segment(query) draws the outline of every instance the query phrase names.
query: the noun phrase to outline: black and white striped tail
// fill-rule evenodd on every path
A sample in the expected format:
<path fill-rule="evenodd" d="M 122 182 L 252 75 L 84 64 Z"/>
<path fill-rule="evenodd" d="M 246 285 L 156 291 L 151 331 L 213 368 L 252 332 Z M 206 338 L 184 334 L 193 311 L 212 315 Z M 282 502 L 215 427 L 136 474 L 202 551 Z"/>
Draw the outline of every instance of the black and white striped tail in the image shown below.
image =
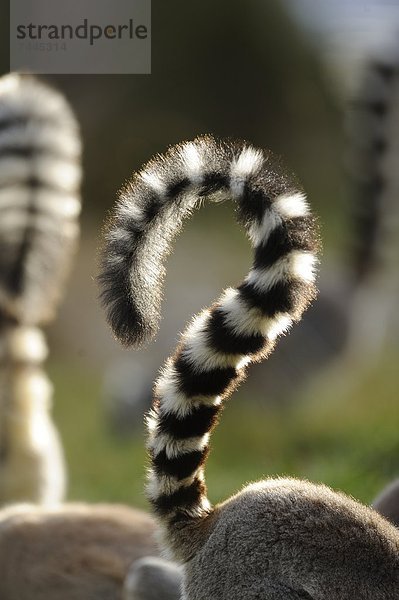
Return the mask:
<path fill-rule="evenodd" d="M 156 157 L 137 173 L 123 191 L 108 229 L 102 257 L 102 296 L 110 323 L 117 337 L 127 344 L 144 342 L 155 332 L 158 321 L 164 271 L 163 262 L 184 219 L 205 198 L 212 200 L 230 198 L 235 201 L 239 221 L 244 225 L 254 249 L 254 261 L 250 272 L 238 287 L 227 289 L 213 305 L 195 317 L 184 333 L 174 355 L 168 360 L 156 384 L 154 404 L 148 419 L 148 446 L 152 463 L 147 491 L 155 510 L 166 526 L 195 520 L 209 514 L 211 507 L 206 495 L 203 470 L 209 447 L 209 437 L 224 400 L 243 377 L 247 364 L 267 356 L 273 348 L 277 338 L 299 319 L 316 292 L 314 282 L 319 242 L 316 226 L 303 193 L 275 162 L 271 154 L 254 148 L 247 144 L 219 141 L 207 136 L 171 148 L 166 154 Z"/>
<path fill-rule="evenodd" d="M 77 240 L 80 205 L 79 191 L 81 175 L 80 159 L 81 147 L 78 126 L 70 108 L 62 95 L 30 76 L 11 74 L 0 78 L 0 320 L 4 319 L 30 326 L 40 324 L 50 319 L 53 315 Z"/>
<path fill-rule="evenodd" d="M 392 229 L 396 226 L 395 218 L 398 213 L 397 202 L 399 187 L 398 169 L 399 149 L 399 55 L 387 51 L 370 58 L 365 62 L 360 84 L 352 100 L 347 117 L 350 153 L 349 169 L 355 201 L 353 218 L 356 247 L 351 250 L 355 283 L 362 283 L 377 271 L 381 271 L 387 261 L 386 253 L 392 252 L 393 241 L 397 239 L 397 230 Z"/>

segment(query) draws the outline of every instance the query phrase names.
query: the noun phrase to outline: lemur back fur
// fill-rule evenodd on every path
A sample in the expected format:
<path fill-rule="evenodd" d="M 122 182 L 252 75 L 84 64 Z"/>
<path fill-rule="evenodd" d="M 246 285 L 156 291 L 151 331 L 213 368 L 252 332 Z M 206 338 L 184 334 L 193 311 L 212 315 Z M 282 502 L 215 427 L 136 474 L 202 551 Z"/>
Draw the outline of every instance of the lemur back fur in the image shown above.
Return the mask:
<path fill-rule="evenodd" d="M 17 505 L 4 508 L 0 513 L 0 599 L 5 600 L 120 600 L 135 600 L 136 583 L 131 584 L 125 589 L 125 580 L 138 559 L 150 555 L 155 556 L 159 553 L 155 540 L 155 524 L 152 517 L 142 511 L 118 505 L 93 505 L 74 503 L 45 508 L 32 505 Z M 153 583 L 155 590 L 158 580 L 155 576 Z M 154 597 L 149 594 L 148 600 Z"/>
<path fill-rule="evenodd" d="M 78 217 L 80 210 L 81 144 L 77 122 L 68 104 L 62 95 L 34 78 L 14 73 L 0 78 L 0 403 L 0 504 L 15 501 L 30 501 L 46 504 L 61 500 L 65 490 L 65 472 L 62 448 L 50 416 L 52 391 L 50 383 L 41 365 L 48 354 L 45 339 L 39 327 L 54 317 L 75 250 L 79 229 Z"/>
<path fill-rule="evenodd" d="M 184 564 L 184 600 L 249 600 L 350 599 L 373 600 L 397 598 L 399 581 L 399 531 L 372 510 L 324 486 L 291 479 L 273 479 L 251 484 L 222 504 L 213 507 L 207 496 L 203 469 L 209 450 L 209 437 L 226 399 L 245 374 L 248 364 L 268 356 L 279 337 L 301 314 L 315 296 L 315 268 L 319 243 L 317 229 L 303 192 L 294 180 L 285 174 L 270 153 L 258 150 L 245 143 L 230 143 L 207 136 L 171 148 L 165 155 L 155 157 L 124 187 L 105 236 L 101 271 L 102 295 L 109 321 L 117 337 L 126 344 L 140 344 L 156 332 L 164 271 L 163 262 L 185 217 L 205 199 L 218 200 L 229 198 L 236 202 L 238 219 L 244 226 L 254 248 L 254 264 L 240 286 L 226 290 L 212 306 L 195 317 L 182 336 L 175 354 L 168 360 L 156 384 L 153 407 L 148 419 L 148 446 L 151 463 L 147 493 L 160 524 L 164 544 L 170 555 Z"/>

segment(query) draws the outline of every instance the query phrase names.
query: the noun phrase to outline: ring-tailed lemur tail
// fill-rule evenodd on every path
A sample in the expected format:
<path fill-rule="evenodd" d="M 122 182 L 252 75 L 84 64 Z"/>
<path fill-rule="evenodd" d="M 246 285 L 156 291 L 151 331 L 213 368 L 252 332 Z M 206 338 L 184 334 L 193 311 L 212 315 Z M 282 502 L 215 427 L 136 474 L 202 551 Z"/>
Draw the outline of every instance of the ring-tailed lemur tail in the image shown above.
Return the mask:
<path fill-rule="evenodd" d="M 0 231 L 1 240 L 0 265 L 0 308 L 3 315 L 11 320 L 34 326 L 44 323 L 53 317 L 62 290 L 62 286 L 74 252 L 79 228 L 77 219 L 80 212 L 80 201 L 79 192 L 81 173 L 80 161 L 81 145 L 77 122 L 63 95 L 31 77 L 11 73 L 0 80 L 0 208 L 1 212 Z"/>
<path fill-rule="evenodd" d="M 347 120 L 350 150 L 349 168 L 352 184 L 355 211 L 353 222 L 358 231 L 355 237 L 357 244 L 352 250 L 352 290 L 353 294 L 349 327 L 349 351 L 361 358 L 368 355 L 372 357 L 378 353 L 392 330 L 397 327 L 396 308 L 399 291 L 399 280 L 397 276 L 399 217 L 397 164 L 399 156 L 399 55 L 381 51 L 378 56 L 370 57 L 365 63 L 360 83 L 348 111 Z M 373 315 L 378 308 L 378 318 Z M 367 331 L 363 324 L 368 323 Z"/>
<path fill-rule="evenodd" d="M 159 311 L 163 259 L 185 216 L 206 197 L 220 199 L 222 195 L 236 199 L 239 219 L 244 224 L 255 250 L 253 269 L 237 289 L 228 289 L 214 305 L 197 316 L 184 334 L 175 355 L 169 361 L 157 385 L 156 400 L 149 422 L 151 431 L 149 445 L 154 459 L 150 495 L 157 511 L 168 517 L 181 510 L 192 510 L 193 514 L 205 514 L 209 508 L 202 476 L 203 464 L 207 456 L 209 434 L 220 410 L 222 401 L 243 376 L 248 363 L 268 355 L 274 346 L 277 337 L 301 316 L 303 310 L 315 295 L 314 281 L 318 236 L 303 193 L 292 183 L 273 168 L 271 156 L 249 146 L 218 143 L 208 136 L 187 144 L 172 148 L 165 156 L 157 158 L 143 169 L 126 189 L 116 212 L 114 224 L 109 233 L 102 278 L 105 283 L 104 294 L 109 320 L 117 335 L 125 342 L 142 341 L 154 333 Z M 132 291 L 126 293 L 128 283 Z"/>
<path fill-rule="evenodd" d="M 350 147 L 349 170 L 353 185 L 355 197 L 354 227 L 359 231 L 356 237 L 357 246 L 352 253 L 354 264 L 354 274 L 361 282 L 374 267 L 381 249 L 379 241 L 381 221 L 384 215 L 383 206 L 384 190 L 388 173 L 384 173 L 384 159 L 389 151 L 390 141 L 394 132 L 388 129 L 389 114 L 392 109 L 392 96 L 395 73 L 394 66 L 389 62 L 371 61 L 365 64 L 360 83 L 349 106 L 347 114 L 347 127 Z"/>
<path fill-rule="evenodd" d="M 74 115 L 62 95 L 30 76 L 11 74 L 0 79 L 0 372 L 1 382 L 0 405 L 0 503 L 22 500 L 46 503 L 60 500 L 64 494 L 65 482 L 64 464 L 58 436 L 50 417 L 51 386 L 40 365 L 47 356 L 45 339 L 39 328 L 54 316 L 76 245 L 79 228 L 78 217 L 80 210 L 79 188 L 81 173 L 80 160 L 81 146 L 78 128 Z"/>
<path fill-rule="evenodd" d="M 153 410 L 148 419 L 151 468 L 148 494 L 161 525 L 165 544 L 174 557 L 184 562 L 184 596 L 185 600 L 250 599 L 283 600 L 305 598 L 339 600 L 396 598 L 399 581 L 399 535 L 396 529 L 370 509 L 321 485 L 289 479 L 268 480 L 250 485 L 224 503 L 213 508 L 206 497 L 203 470 L 208 453 L 209 436 L 225 398 L 244 375 L 246 364 L 269 354 L 277 338 L 301 313 L 315 295 L 314 272 L 319 238 L 302 191 L 274 165 L 271 156 L 246 144 L 232 144 L 205 137 L 174 147 L 145 166 L 124 190 L 107 233 L 100 278 L 109 321 L 117 336 L 127 344 L 144 341 L 153 333 L 157 325 L 164 257 L 185 216 L 204 199 L 233 198 L 255 249 L 254 265 L 242 284 L 226 291 L 214 305 L 196 317 L 183 335 L 175 355 L 168 361 L 156 386 Z"/>

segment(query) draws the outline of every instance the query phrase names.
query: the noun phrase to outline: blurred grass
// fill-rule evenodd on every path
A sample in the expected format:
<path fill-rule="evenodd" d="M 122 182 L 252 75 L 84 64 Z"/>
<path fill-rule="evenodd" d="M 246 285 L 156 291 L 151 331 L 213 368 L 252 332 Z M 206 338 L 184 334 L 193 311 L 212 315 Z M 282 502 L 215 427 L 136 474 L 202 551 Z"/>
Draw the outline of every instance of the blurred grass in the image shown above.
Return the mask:
<path fill-rule="evenodd" d="M 344 491 L 365 502 L 369 502 L 385 483 L 399 473 L 399 451 L 397 385 L 398 352 L 392 351 L 349 392 L 339 392 L 339 387 L 325 377 L 308 397 L 290 407 L 281 408 L 263 405 L 260 396 L 249 401 L 245 387 L 228 402 L 220 423 L 212 439 L 212 451 L 207 470 L 207 479 L 211 500 L 215 502 L 225 498 L 247 482 L 269 476 L 287 475 L 321 481 Z M 100 401 L 100 374 L 83 369 L 78 365 L 53 362 L 48 368 L 55 387 L 54 413 L 65 445 L 70 477 L 70 498 L 94 501 L 119 501 L 146 507 L 143 491 L 145 462 L 144 439 L 144 427 L 132 439 L 120 439 L 111 433 L 107 426 Z"/>

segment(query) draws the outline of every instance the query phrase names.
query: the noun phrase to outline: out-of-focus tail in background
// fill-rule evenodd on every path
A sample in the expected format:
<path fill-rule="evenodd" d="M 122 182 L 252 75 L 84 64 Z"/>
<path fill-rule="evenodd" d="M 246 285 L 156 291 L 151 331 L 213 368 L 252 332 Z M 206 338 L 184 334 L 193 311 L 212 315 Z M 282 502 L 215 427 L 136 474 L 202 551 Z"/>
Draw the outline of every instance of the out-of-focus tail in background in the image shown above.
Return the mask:
<path fill-rule="evenodd" d="M 348 165 L 353 185 L 354 204 L 354 238 L 356 245 L 352 250 L 352 292 L 347 349 L 346 354 L 355 361 L 357 357 L 368 363 L 376 358 L 387 343 L 397 343 L 398 323 L 396 307 L 399 296 L 399 278 L 397 269 L 399 255 L 399 47 L 398 52 L 386 51 L 370 57 L 366 62 L 358 92 L 352 100 L 347 121 L 350 144 Z"/>
<path fill-rule="evenodd" d="M 77 122 L 68 104 L 62 95 L 29 75 L 10 74 L 0 79 L 0 503 L 31 501 L 45 504 L 61 501 L 65 492 L 65 470 L 62 448 L 50 415 L 52 387 L 41 365 L 47 355 L 46 341 L 40 327 L 54 318 L 76 247 L 79 230 L 78 217 L 80 212 L 81 144 Z"/>

